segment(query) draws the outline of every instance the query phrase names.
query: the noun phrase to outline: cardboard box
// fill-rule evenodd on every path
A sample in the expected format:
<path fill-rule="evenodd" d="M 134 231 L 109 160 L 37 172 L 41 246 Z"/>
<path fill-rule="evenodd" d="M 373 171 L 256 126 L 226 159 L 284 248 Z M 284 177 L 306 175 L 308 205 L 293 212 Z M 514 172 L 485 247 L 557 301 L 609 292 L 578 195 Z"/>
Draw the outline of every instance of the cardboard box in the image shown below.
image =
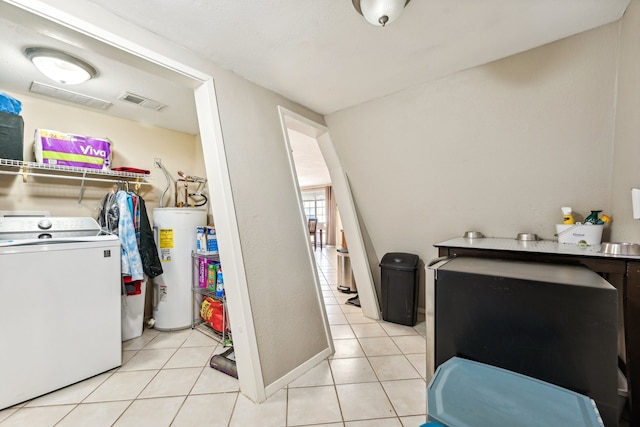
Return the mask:
<path fill-rule="evenodd" d="M 209 226 L 207 227 L 206 228 L 206 251 L 214 253 L 218 253 L 218 248 L 217 237 L 216 232 L 214 227 Z"/>
<path fill-rule="evenodd" d="M 211 226 L 198 226 L 196 232 L 196 248 L 197 252 L 201 253 L 212 254 L 217 254 L 218 252 L 217 236 L 216 234 L 215 227 Z"/>
<path fill-rule="evenodd" d="M 196 229 L 196 248 L 197 252 L 205 252 L 206 250 L 206 240 L 205 227 L 203 226 L 198 226 Z"/>

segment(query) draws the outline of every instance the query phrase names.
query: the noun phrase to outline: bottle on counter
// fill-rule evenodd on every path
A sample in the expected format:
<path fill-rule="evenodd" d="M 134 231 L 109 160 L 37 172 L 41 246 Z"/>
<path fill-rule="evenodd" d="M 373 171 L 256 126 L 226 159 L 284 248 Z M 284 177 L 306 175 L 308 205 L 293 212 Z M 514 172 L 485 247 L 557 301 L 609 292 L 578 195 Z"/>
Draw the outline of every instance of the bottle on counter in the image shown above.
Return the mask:
<path fill-rule="evenodd" d="M 585 224 L 598 224 L 599 220 L 599 214 L 603 211 L 599 210 L 592 210 L 585 220 Z"/>
<path fill-rule="evenodd" d="M 562 224 L 574 224 L 575 222 L 571 207 L 562 207 L 561 209 L 563 213 L 563 220 Z"/>

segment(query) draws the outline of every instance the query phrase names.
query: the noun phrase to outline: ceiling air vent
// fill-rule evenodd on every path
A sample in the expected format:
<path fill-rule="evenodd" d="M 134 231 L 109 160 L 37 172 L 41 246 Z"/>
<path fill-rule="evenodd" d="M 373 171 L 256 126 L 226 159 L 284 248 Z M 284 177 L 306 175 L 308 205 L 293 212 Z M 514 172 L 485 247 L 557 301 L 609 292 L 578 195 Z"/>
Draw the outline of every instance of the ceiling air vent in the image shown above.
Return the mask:
<path fill-rule="evenodd" d="M 30 87 L 31 92 L 55 98 L 69 102 L 96 109 L 105 110 L 111 106 L 111 102 L 64 89 L 62 89 L 39 82 L 33 81 Z"/>
<path fill-rule="evenodd" d="M 142 96 L 127 92 L 118 97 L 120 100 L 138 105 L 153 110 L 160 111 L 167 107 L 166 105 Z"/>

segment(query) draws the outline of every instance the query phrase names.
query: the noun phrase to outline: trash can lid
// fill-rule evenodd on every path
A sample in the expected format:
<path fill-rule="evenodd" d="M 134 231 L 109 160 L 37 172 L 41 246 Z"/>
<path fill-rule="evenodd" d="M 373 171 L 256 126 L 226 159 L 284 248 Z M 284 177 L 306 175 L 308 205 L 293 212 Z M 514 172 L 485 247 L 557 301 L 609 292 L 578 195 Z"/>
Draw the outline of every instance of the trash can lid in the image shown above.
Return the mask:
<path fill-rule="evenodd" d="M 418 255 L 405 253 L 392 252 L 394 253 L 388 253 L 384 255 L 380 263 L 380 267 L 387 267 L 398 270 L 413 270 L 417 268 L 419 258 Z"/>
<path fill-rule="evenodd" d="M 482 426 L 514 426 L 527 427 L 544 425 L 570 427 L 603 427 L 604 425 L 594 401 L 588 397 L 537 379 L 485 364 L 455 357 L 439 366 L 427 389 L 428 419 L 450 426 L 463 427 Z"/>

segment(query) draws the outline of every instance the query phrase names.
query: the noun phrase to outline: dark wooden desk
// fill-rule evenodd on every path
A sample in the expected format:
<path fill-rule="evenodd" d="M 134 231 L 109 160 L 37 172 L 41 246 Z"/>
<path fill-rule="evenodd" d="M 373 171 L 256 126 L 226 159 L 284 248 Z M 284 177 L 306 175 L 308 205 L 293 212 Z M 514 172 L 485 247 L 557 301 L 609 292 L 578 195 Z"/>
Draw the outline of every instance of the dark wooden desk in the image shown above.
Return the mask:
<path fill-rule="evenodd" d="M 535 242 L 518 242 L 513 239 L 465 239 L 459 238 L 436 244 L 439 257 L 466 256 L 555 263 L 582 265 L 608 279 L 610 275 L 619 275 L 621 279 L 622 303 L 623 316 L 626 366 L 625 366 L 629 392 L 630 426 L 640 427 L 640 257 L 609 256 L 597 253 L 600 245 L 578 250 L 574 245 L 559 244 L 551 241 Z"/>

